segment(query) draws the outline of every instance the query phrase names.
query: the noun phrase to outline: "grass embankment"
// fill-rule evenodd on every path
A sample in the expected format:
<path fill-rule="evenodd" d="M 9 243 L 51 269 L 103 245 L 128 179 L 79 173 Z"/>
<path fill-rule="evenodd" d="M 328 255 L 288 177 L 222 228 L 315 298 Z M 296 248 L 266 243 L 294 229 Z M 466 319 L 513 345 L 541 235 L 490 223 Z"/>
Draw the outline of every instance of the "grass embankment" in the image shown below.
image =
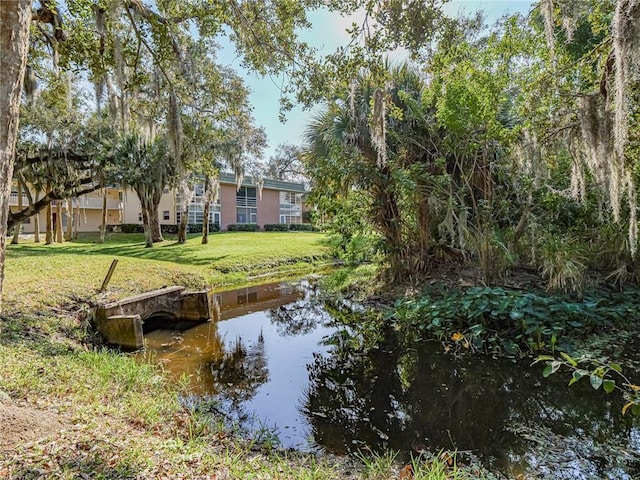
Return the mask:
<path fill-rule="evenodd" d="M 354 469 L 352 462 L 334 462 L 327 457 L 257 450 L 250 440 L 229 438 L 207 418 L 183 408 L 178 400 L 185 387 L 168 382 L 158 367 L 140 363 L 131 356 L 96 347 L 86 341 L 90 336 L 87 301 L 96 301 L 96 292 L 113 259 L 120 261 L 109 287 L 109 296 L 119 298 L 168 284 L 182 284 L 191 287 L 236 285 L 288 275 L 309 273 L 329 257 L 321 234 L 310 233 L 237 233 L 213 235 L 205 247 L 196 236 L 180 247 L 169 240 L 146 250 L 140 235 L 112 235 L 100 246 L 93 236 L 58 245 L 25 243 L 8 247 L 3 316 L 0 325 L 0 390 L 9 394 L 10 401 L 0 395 L 0 421 L 4 432 L 0 447 L 0 478 L 90 478 L 94 479 L 155 478 L 222 479 L 231 478 L 300 479 L 399 478 L 388 457 L 378 457 Z M 417 468 L 415 478 L 468 478 L 438 464 L 438 468 Z"/>

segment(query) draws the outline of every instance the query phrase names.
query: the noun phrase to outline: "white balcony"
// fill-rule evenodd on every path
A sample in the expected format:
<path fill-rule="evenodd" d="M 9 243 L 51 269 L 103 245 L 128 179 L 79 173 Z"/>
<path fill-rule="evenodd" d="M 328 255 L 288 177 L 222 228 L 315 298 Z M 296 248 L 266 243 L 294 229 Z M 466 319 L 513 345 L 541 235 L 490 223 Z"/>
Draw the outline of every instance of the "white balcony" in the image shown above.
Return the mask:
<path fill-rule="evenodd" d="M 282 204 L 281 202 L 280 206 L 280 210 L 283 211 L 295 211 L 300 212 L 302 209 L 301 205 L 291 204 Z"/>
<path fill-rule="evenodd" d="M 102 209 L 102 205 L 103 199 L 98 197 L 80 197 L 72 199 L 73 208 L 88 209 Z M 107 199 L 107 209 L 112 210 L 123 210 L 123 204 L 120 200 L 114 199 Z M 9 206 L 18 206 L 18 193 L 12 192 L 9 199 Z M 28 197 L 24 194 L 22 196 L 22 203 L 23 207 L 27 207 L 29 203 Z M 62 206 L 66 208 L 67 200 L 62 200 Z M 53 200 L 52 205 L 56 207 L 57 202 Z"/>
<path fill-rule="evenodd" d="M 103 198 L 93 197 L 80 197 L 73 199 L 73 207 L 75 208 L 79 207 L 81 209 L 102 209 L 103 202 Z M 123 210 L 123 204 L 120 200 L 114 199 L 107 199 L 107 209 L 112 210 Z"/>
<path fill-rule="evenodd" d="M 255 197 L 236 197 L 236 206 L 239 207 L 256 207 L 257 205 L 257 201 Z"/>
<path fill-rule="evenodd" d="M 17 206 L 18 204 L 18 193 L 14 192 L 11 192 L 9 200 L 9 205 L 12 206 Z M 22 202 L 23 206 L 27 207 L 29 203 L 28 198 L 24 193 L 22 196 Z"/>

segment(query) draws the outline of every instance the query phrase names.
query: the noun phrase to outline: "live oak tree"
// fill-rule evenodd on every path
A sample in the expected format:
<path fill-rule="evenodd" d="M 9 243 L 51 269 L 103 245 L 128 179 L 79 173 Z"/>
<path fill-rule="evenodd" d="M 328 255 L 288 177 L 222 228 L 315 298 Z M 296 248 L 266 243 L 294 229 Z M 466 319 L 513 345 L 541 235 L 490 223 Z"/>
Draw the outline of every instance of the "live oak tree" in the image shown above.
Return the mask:
<path fill-rule="evenodd" d="M 0 309 L 2 299 L 1 295 L 4 277 L 4 267 L 7 231 L 7 219 L 9 211 L 9 202 L 15 157 L 15 151 L 18 129 L 20 98 L 26 64 L 31 13 L 31 6 L 28 0 L 14 0 L 0 3 L 0 50 L 2 54 L 0 58 L 0 69 L 2 73 L 0 80 Z"/>
<path fill-rule="evenodd" d="M 268 160 L 264 166 L 264 177 L 278 180 L 299 182 L 303 181 L 305 174 L 302 159 L 303 152 L 301 147 L 292 144 L 284 143 L 277 146 L 275 153 Z"/>

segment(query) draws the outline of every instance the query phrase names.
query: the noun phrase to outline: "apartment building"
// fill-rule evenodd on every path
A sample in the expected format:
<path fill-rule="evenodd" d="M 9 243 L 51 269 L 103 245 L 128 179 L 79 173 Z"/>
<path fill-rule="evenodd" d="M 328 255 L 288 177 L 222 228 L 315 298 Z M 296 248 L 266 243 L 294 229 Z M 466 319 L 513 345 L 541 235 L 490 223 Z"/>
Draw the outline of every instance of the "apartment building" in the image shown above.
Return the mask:
<path fill-rule="evenodd" d="M 261 192 L 253 178 L 246 177 L 238 190 L 234 174 L 220 173 L 220 192 L 218 200 L 210 209 L 210 222 L 220 225 L 220 230 L 226 230 L 229 224 L 250 223 L 257 224 L 262 227 L 266 224 L 296 224 L 303 223 L 303 195 L 305 191 L 304 184 L 265 179 Z M 142 224 L 142 211 L 139 199 L 134 191 L 117 187 L 108 187 L 107 192 L 107 225 Z M 99 230 L 101 222 L 102 202 L 102 193 L 95 192 L 72 200 L 74 213 L 67 212 L 67 201 L 62 201 L 62 225 L 65 229 L 73 213 L 78 221 L 78 232 L 94 232 Z M 166 188 L 159 205 L 160 224 L 174 225 L 179 223 L 181 214 L 177 192 Z M 204 206 L 203 202 L 204 184 L 196 185 L 194 195 L 189 205 L 189 216 L 188 223 L 202 224 Z M 15 190 L 11 195 L 10 204 L 12 209 L 17 209 L 18 201 L 18 194 Z M 33 218 L 24 222 L 24 233 L 33 233 Z M 40 229 L 44 231 L 46 211 L 40 214 Z M 27 197 L 23 194 L 23 204 L 28 205 Z M 54 213 L 54 223 L 58 221 L 57 213 Z"/>
<path fill-rule="evenodd" d="M 99 231 L 102 218 L 103 193 L 96 191 L 71 200 L 71 211 L 69 211 L 69 202 L 65 200 L 60 201 L 61 211 L 61 218 L 58 218 L 57 201 L 52 202 L 53 210 L 52 217 L 54 229 L 58 221 L 62 221 L 62 228 L 66 229 L 69 221 L 75 221 L 79 232 L 94 232 Z M 123 223 L 124 200 L 124 190 L 119 187 L 107 187 L 107 225 L 118 225 Z M 10 195 L 10 208 L 13 212 L 18 210 L 19 202 L 17 189 L 13 189 Z M 35 218 L 31 217 L 26 219 L 23 223 L 23 233 L 34 233 Z M 38 213 L 40 230 L 44 231 L 46 227 L 46 209 Z M 28 206 L 28 196 L 22 193 L 22 205 Z"/>
<path fill-rule="evenodd" d="M 221 230 L 226 230 L 229 224 L 242 224 L 251 223 L 261 225 L 283 223 L 302 223 L 304 184 L 265 179 L 261 193 L 253 178 L 246 177 L 238 190 L 234 174 L 220 173 L 220 196 L 215 205 L 211 205 L 209 222 L 220 225 Z M 180 200 L 176 192 L 166 189 L 163 195 L 159 207 L 160 223 L 170 225 L 177 224 L 181 221 Z M 125 192 L 123 223 L 142 224 L 142 212 L 139 200 L 134 192 Z M 198 184 L 190 203 L 188 224 L 201 224 L 203 220 L 204 202 L 204 184 Z"/>

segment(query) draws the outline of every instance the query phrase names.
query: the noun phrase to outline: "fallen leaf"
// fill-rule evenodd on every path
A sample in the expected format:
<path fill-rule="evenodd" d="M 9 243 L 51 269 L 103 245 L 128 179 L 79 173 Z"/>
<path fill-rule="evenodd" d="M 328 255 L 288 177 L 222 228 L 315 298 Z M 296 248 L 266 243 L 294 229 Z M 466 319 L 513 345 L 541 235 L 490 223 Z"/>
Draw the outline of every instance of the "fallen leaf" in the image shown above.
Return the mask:
<path fill-rule="evenodd" d="M 445 451 L 440 455 L 440 459 L 444 462 L 450 467 L 452 466 L 454 461 L 452 456 L 446 451 Z"/>
<path fill-rule="evenodd" d="M 460 341 L 460 340 L 464 339 L 464 335 L 463 334 L 459 332 L 455 332 L 452 336 L 451 339 L 456 342 Z"/>
<path fill-rule="evenodd" d="M 414 474 L 412 466 L 410 464 L 406 464 L 400 471 L 399 478 L 399 480 L 411 480 L 414 478 Z"/>

